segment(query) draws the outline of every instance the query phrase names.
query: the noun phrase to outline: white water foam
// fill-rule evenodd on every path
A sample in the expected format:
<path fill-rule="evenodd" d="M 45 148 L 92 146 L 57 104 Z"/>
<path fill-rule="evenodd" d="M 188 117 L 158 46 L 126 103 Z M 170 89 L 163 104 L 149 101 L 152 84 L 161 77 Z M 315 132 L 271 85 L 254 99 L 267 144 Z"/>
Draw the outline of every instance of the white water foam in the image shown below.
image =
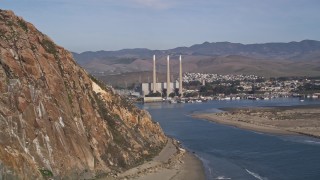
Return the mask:
<path fill-rule="evenodd" d="M 221 176 L 219 176 L 214 179 L 221 180 L 228 180 L 232 179 L 227 177 Z"/>
<path fill-rule="evenodd" d="M 252 132 L 256 134 L 265 135 L 265 134 L 261 132 L 251 131 Z"/>
<path fill-rule="evenodd" d="M 201 160 L 203 167 L 204 165 L 205 171 L 205 172 L 207 179 L 211 179 L 209 178 L 212 177 L 212 170 L 209 165 L 209 161 L 201 157 L 196 154 L 194 154 L 199 160 L 200 158 L 200 162 Z"/>
<path fill-rule="evenodd" d="M 320 144 L 320 142 L 319 141 L 305 140 L 306 143 L 315 144 Z"/>
<path fill-rule="evenodd" d="M 287 141 L 289 141 L 297 143 L 301 143 L 310 145 L 314 145 L 319 146 L 320 144 L 320 143 L 319 139 L 314 138 L 310 137 L 305 137 L 301 136 L 303 137 L 287 136 L 289 137 L 282 138 L 282 140 Z"/>
<path fill-rule="evenodd" d="M 249 169 L 245 169 L 248 173 L 257 179 L 262 180 L 267 180 L 267 178 L 262 177 L 258 174 L 248 170 Z"/>
<path fill-rule="evenodd" d="M 205 168 L 206 178 L 206 179 L 210 180 L 208 179 L 224 180 L 231 180 L 231 178 L 223 176 L 223 175 L 218 176 L 214 178 L 215 175 L 212 173 L 214 173 L 212 168 L 211 168 L 209 164 L 211 162 L 209 161 L 208 160 L 201 157 L 196 154 L 194 154 L 195 156 L 201 160 L 204 167 Z"/>

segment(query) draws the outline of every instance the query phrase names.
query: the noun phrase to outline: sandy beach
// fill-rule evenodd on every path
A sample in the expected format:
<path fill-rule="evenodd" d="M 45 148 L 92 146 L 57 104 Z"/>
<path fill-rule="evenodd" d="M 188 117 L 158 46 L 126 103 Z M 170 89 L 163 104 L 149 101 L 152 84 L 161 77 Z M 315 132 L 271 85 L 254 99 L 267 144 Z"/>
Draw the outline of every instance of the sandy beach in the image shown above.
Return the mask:
<path fill-rule="evenodd" d="M 261 132 L 279 134 L 297 134 L 306 135 L 319 138 L 320 136 L 320 108 L 317 106 L 307 106 L 303 107 L 299 106 L 292 107 L 275 107 L 253 108 L 243 108 L 223 109 L 227 112 L 215 113 L 205 113 L 193 114 L 192 116 L 196 118 L 203 119 L 227 125 L 235 126 L 235 127 Z"/>
<path fill-rule="evenodd" d="M 151 160 L 141 165 L 128 170 L 119 174 L 114 177 L 102 178 L 100 179 L 113 180 L 123 180 L 127 179 L 140 180 L 193 180 L 206 180 L 205 171 L 201 161 L 193 154 L 180 147 L 179 143 L 175 140 L 170 138 L 167 144 L 158 155 Z"/>

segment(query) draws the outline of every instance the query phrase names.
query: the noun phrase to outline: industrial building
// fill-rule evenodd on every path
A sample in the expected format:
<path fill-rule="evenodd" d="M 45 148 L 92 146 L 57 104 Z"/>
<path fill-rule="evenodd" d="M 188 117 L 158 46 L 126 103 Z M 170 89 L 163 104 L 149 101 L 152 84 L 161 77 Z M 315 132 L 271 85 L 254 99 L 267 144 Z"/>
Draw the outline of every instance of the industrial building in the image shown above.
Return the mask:
<path fill-rule="evenodd" d="M 158 92 L 162 94 L 165 92 L 168 98 L 169 94 L 176 91 L 176 89 L 179 89 L 179 94 L 183 95 L 182 94 L 182 58 L 180 55 L 179 60 L 179 81 L 177 81 L 171 82 L 170 75 L 170 56 L 167 56 L 167 82 L 156 82 L 157 79 L 156 74 L 156 59 L 154 54 L 153 59 L 153 82 L 147 83 L 142 83 L 141 86 L 141 93 L 144 97 L 145 96 L 151 93 L 155 93 Z"/>

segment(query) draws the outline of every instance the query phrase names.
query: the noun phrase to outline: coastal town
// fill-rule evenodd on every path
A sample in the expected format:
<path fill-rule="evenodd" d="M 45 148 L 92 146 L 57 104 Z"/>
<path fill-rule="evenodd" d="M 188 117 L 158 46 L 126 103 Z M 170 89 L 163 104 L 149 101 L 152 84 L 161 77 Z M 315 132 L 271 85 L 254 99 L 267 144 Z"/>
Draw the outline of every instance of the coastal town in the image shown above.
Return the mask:
<path fill-rule="evenodd" d="M 318 98 L 320 90 L 320 78 L 292 77 L 269 78 L 261 77 L 254 75 L 223 75 L 213 74 L 191 73 L 185 73 L 183 77 L 183 81 L 188 88 L 186 92 L 198 91 L 200 95 L 220 96 L 236 96 L 240 97 L 249 95 L 259 97 L 284 97 L 291 96 L 312 98 Z M 197 84 L 198 82 L 198 86 L 192 86 Z"/>
<path fill-rule="evenodd" d="M 177 100 L 177 102 L 182 102 L 181 99 L 185 102 L 202 102 L 208 100 L 234 100 L 239 99 L 266 100 L 278 97 L 300 97 L 302 102 L 304 98 L 320 98 L 320 78 L 298 77 L 290 77 L 268 78 L 252 75 L 236 75 L 230 74 L 224 75 L 204 73 L 184 73 L 182 77 L 183 90 L 183 94 L 181 95 L 178 88 L 170 94 L 169 98 Z M 129 89 L 115 90 L 120 94 L 128 96 L 134 99 L 138 99 L 148 95 L 149 94 L 143 95 L 141 86 L 137 85 L 134 89 Z M 159 93 L 158 96 L 165 97 L 163 93 Z"/>
<path fill-rule="evenodd" d="M 196 81 L 204 82 L 203 81 L 210 83 L 218 81 L 244 81 L 249 80 L 253 81 L 259 79 L 263 79 L 263 77 L 261 77 L 254 75 L 231 75 L 233 74 L 227 75 L 212 74 L 206 73 L 185 73 L 183 77 L 183 82 L 188 83 Z"/>

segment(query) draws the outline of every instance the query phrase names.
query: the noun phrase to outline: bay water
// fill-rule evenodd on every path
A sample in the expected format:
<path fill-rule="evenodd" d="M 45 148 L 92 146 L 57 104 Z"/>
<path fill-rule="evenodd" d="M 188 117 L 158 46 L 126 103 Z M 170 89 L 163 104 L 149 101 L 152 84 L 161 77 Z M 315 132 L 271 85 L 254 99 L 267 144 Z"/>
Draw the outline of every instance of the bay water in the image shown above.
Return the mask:
<path fill-rule="evenodd" d="M 206 171 L 207 179 L 228 179 L 245 180 L 256 179 L 265 180 L 269 179 L 284 180 L 288 179 L 293 180 L 302 180 L 306 179 L 311 180 L 320 180 L 320 139 L 305 136 L 291 135 L 278 135 L 256 132 L 237 128 L 191 117 L 190 115 L 194 113 L 209 112 L 221 112 L 220 108 L 245 107 L 286 106 L 320 104 L 320 100 L 306 100 L 302 102 L 295 98 L 284 98 L 282 99 L 276 99 L 255 101 L 251 100 L 223 101 L 210 101 L 206 103 L 180 104 L 154 103 L 137 105 L 141 108 L 149 111 L 154 121 L 159 122 L 165 133 L 181 142 L 184 148 L 192 152 L 202 160 Z"/>

